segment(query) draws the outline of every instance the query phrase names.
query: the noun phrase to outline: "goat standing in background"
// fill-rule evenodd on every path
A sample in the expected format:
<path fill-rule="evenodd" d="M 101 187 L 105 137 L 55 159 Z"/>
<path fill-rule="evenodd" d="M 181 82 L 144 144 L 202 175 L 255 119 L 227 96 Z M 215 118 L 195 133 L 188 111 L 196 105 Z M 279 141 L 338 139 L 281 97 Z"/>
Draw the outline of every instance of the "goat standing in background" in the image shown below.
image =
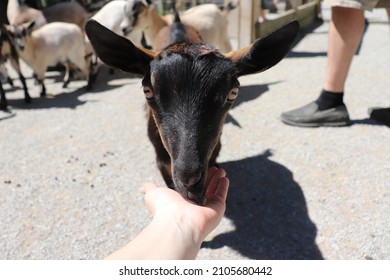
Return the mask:
<path fill-rule="evenodd" d="M 108 65 L 130 73 L 140 74 L 144 77 L 142 81 L 143 89 L 148 106 L 148 135 L 155 148 L 158 167 L 168 187 L 176 189 L 181 195 L 199 204 L 204 203 L 204 198 L 208 166 L 214 166 L 221 147 L 220 137 L 227 114 L 238 94 L 240 76 L 261 72 L 266 70 L 278 63 L 288 52 L 299 30 L 298 21 L 293 21 L 247 47 L 224 55 L 208 44 L 199 42 L 199 37 L 194 40 L 186 35 L 186 27 L 179 23 L 176 16 L 175 24 L 171 25 L 169 40 L 161 52 L 156 53 L 136 47 L 132 42 L 107 29 L 95 21 L 89 21 L 86 26 L 86 32 L 98 56 Z"/>
<path fill-rule="evenodd" d="M 83 6 L 82 6 L 77 2 L 61 2 L 45 8 L 42 11 L 47 23 L 54 22 L 62 22 L 73 23 L 77 25 L 84 31 L 85 24 L 89 17 L 88 13 Z"/>
<path fill-rule="evenodd" d="M 225 12 L 221 12 L 217 5 L 213 4 L 203 4 L 194 7 L 184 12 L 181 16 L 181 20 L 185 25 L 190 26 L 198 30 L 204 41 L 209 43 L 219 48 L 224 53 L 232 50 L 228 35 L 227 26 L 228 28 L 227 15 L 232 8 L 229 4 Z M 172 21 L 172 15 L 160 16 L 156 6 L 149 0 L 126 0 L 125 12 L 126 14 L 125 20 L 121 24 L 121 28 L 124 35 L 130 34 L 135 31 L 143 31 L 147 40 L 156 51 L 156 44 L 155 39 L 159 31 L 164 27 L 169 25 Z"/>
<path fill-rule="evenodd" d="M 126 2 L 125 0 L 115 0 L 107 3 L 90 18 L 94 19 L 105 27 L 122 36 L 122 34 L 120 27 L 121 23 L 126 20 L 125 8 Z M 101 61 L 94 57 L 92 58 L 93 64 L 91 70 L 91 78 L 94 82 L 102 65 Z M 129 35 L 129 39 L 138 44 L 141 40 L 142 34 L 137 32 L 133 32 Z M 93 50 L 88 38 L 86 36 L 86 43 L 87 53 L 93 53 Z"/>
<path fill-rule="evenodd" d="M 44 15 L 43 15 L 42 11 L 30 7 L 21 0 L 8 0 L 7 13 L 7 17 L 10 25 L 18 25 L 29 22 L 34 21 L 35 23 L 34 29 L 37 29 L 46 24 L 47 22 Z"/>
<path fill-rule="evenodd" d="M 6 29 L 1 23 L 0 25 L 0 64 L 3 68 L 5 62 L 9 59 L 12 66 L 18 74 L 20 80 L 23 86 L 25 99 L 26 104 L 31 102 L 31 98 L 28 92 L 26 82 L 21 70 L 18 57 L 17 52 L 9 37 L 8 31 Z M 8 104 L 7 103 L 6 96 L 1 84 L 0 85 L 0 92 L 1 90 L 0 99 L 0 109 L 6 109 Z M 5 66 L 2 72 L 8 76 Z"/>
<path fill-rule="evenodd" d="M 44 83 L 45 73 L 48 66 L 55 66 L 59 63 L 63 63 L 66 68 L 63 87 L 66 87 L 70 80 L 69 69 L 70 63 L 79 68 L 84 76 L 89 80 L 89 74 L 90 56 L 86 54 L 85 48 L 84 35 L 80 28 L 74 24 L 62 22 L 57 22 L 49 23 L 37 30 L 33 31 L 34 25 L 34 21 L 29 24 L 21 26 L 14 25 L 9 27 L 9 33 L 13 43 L 18 51 L 19 57 L 23 59 L 33 70 L 37 77 L 38 82 L 41 84 L 41 96 L 46 96 L 46 89 Z M 89 88 L 91 86 L 88 82 Z"/>

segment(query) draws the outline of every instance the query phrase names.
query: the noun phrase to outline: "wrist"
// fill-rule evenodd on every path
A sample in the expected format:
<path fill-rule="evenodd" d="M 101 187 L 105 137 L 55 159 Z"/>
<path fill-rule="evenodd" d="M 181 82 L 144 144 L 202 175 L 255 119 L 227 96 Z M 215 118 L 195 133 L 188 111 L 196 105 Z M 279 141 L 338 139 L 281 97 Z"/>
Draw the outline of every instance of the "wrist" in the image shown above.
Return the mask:
<path fill-rule="evenodd" d="M 150 227 L 161 233 L 163 239 L 161 242 L 168 244 L 175 244 L 173 248 L 177 248 L 177 254 L 176 259 L 194 259 L 198 252 L 203 241 L 201 232 L 199 228 L 181 212 L 177 212 L 177 213 L 166 215 L 162 213 L 160 214 L 156 214 L 153 219 Z"/>

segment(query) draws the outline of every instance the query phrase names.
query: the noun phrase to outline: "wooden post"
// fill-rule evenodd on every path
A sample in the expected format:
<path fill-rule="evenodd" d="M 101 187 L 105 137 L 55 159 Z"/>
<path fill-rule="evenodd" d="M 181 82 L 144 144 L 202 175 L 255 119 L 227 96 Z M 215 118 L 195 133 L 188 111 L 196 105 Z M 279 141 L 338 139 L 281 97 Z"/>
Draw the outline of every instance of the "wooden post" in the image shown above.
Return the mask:
<path fill-rule="evenodd" d="M 239 2 L 239 17 L 238 21 L 239 25 L 238 43 L 238 47 L 241 48 L 246 46 L 250 44 L 254 41 L 255 37 L 255 25 L 258 20 L 260 4 L 260 0 L 243 0 Z"/>
<path fill-rule="evenodd" d="M 299 6 L 303 4 L 303 0 L 289 0 L 287 1 L 286 2 L 286 10 L 293 9 L 295 9 L 296 10 Z"/>

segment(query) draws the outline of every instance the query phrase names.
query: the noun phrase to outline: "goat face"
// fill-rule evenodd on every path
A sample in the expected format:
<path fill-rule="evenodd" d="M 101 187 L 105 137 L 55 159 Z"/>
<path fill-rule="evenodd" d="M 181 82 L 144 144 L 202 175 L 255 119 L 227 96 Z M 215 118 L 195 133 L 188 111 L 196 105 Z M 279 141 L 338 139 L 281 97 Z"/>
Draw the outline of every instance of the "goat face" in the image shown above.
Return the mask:
<path fill-rule="evenodd" d="M 120 25 L 120 28 L 123 33 L 124 36 L 126 36 L 133 31 L 134 28 L 139 22 L 141 25 L 147 21 L 142 20 L 143 13 L 147 8 L 149 6 L 150 2 L 145 0 L 127 0 L 124 8 L 124 12 L 125 16 L 123 20 Z M 143 28 L 143 25 L 139 27 Z"/>
<path fill-rule="evenodd" d="M 203 197 L 205 181 L 208 167 L 215 164 L 215 149 L 218 144 L 227 112 L 237 95 L 239 84 L 234 72 L 234 68 L 231 61 L 206 44 L 193 44 L 181 43 L 166 49 L 150 63 L 150 75 L 146 75 L 143 80 L 144 92 L 151 111 L 152 116 L 157 126 L 162 143 L 170 158 L 172 169 L 170 170 L 174 188 L 185 196 L 193 200 L 198 200 Z"/>
<path fill-rule="evenodd" d="M 35 23 L 33 20 L 32 22 L 18 26 L 16 25 L 12 25 L 8 26 L 8 29 L 10 37 L 13 42 L 13 44 L 19 51 L 23 52 L 25 48 L 26 44 L 26 37 L 30 35 L 32 33 Z"/>
<path fill-rule="evenodd" d="M 262 39 L 256 41 L 246 48 L 223 55 L 205 43 L 177 43 L 166 48 L 159 54 L 139 48 L 125 38 L 115 34 L 95 21 L 89 21 L 86 26 L 86 32 L 98 56 L 107 64 L 127 72 L 140 74 L 144 76 L 143 83 L 144 91 L 150 110 L 152 118 L 151 127 L 157 127 L 160 139 L 151 139 L 156 149 L 157 157 L 159 161 L 159 150 L 157 146 L 161 145 L 168 155 L 168 160 L 163 168 L 160 161 L 159 166 L 165 180 L 169 186 L 174 188 L 184 196 L 201 204 L 205 191 L 205 181 L 208 165 L 214 164 L 219 148 L 219 142 L 223 124 L 228 110 L 231 106 L 238 92 L 238 77 L 263 71 L 278 63 L 287 53 L 299 30 L 299 25 L 295 20 Z"/>

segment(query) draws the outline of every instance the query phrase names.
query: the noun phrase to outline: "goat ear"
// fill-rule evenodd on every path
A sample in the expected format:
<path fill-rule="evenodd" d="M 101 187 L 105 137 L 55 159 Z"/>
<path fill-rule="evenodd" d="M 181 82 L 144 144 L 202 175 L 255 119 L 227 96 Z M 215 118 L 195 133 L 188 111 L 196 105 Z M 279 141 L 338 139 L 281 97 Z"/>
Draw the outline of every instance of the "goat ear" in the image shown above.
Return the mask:
<path fill-rule="evenodd" d="M 31 21 L 28 25 L 27 23 L 26 30 L 27 34 L 30 35 L 31 35 L 32 31 L 33 32 L 35 24 L 35 21 Z"/>
<path fill-rule="evenodd" d="M 264 71 L 275 65 L 285 57 L 297 35 L 299 30 L 299 23 L 296 21 L 292 21 L 263 38 L 257 40 L 251 45 L 245 48 L 226 54 L 226 57 L 232 60 L 237 70 L 238 76 L 252 74 Z"/>
<path fill-rule="evenodd" d="M 94 20 L 90 20 L 86 25 L 85 30 L 97 55 L 103 62 L 112 67 L 117 68 L 123 71 L 131 73 L 140 74 L 145 76 L 148 72 L 150 67 L 150 62 L 154 59 L 155 55 L 153 52 L 136 47 L 131 41 L 115 33 Z"/>

